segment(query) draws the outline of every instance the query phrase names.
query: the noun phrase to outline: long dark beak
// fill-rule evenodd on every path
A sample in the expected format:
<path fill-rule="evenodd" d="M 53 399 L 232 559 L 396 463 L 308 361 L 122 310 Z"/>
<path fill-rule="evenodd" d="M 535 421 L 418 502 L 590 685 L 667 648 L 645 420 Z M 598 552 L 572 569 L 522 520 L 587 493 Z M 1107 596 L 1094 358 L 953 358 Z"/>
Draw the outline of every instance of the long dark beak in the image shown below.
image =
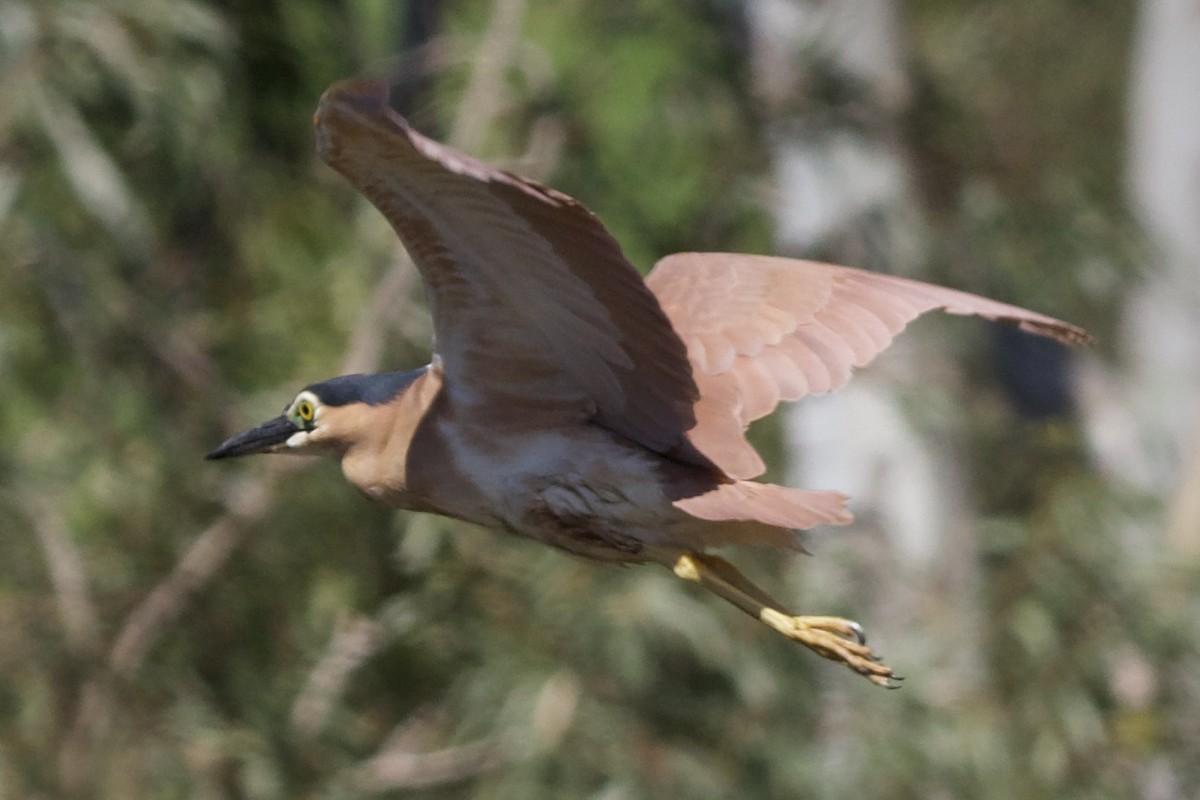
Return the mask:
<path fill-rule="evenodd" d="M 276 448 L 301 429 L 286 417 L 281 415 L 256 427 L 233 436 L 204 457 L 211 460 L 269 452 Z"/>

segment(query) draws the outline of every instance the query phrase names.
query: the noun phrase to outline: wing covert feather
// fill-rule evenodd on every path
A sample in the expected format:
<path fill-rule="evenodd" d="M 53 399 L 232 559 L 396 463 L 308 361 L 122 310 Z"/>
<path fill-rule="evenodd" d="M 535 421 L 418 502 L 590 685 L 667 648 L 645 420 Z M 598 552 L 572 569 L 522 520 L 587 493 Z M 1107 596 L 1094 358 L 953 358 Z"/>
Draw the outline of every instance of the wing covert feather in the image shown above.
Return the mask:
<path fill-rule="evenodd" d="M 808 394 L 833 391 L 849 380 L 853 369 L 863 366 L 888 347 L 895 336 L 915 317 L 935 309 L 1015 324 L 1027 331 L 1074 345 L 1091 342 L 1091 336 L 1080 328 L 1042 314 L 970 294 L 894 276 L 815 262 L 765 256 L 715 253 L 681 253 L 661 259 L 646 280 L 687 347 L 702 398 L 696 407 L 697 426 L 688 434 L 696 448 L 733 478 L 744 479 L 760 475 L 766 467 L 743 435 L 751 422 L 771 412 L 780 401 L 794 401 Z"/>

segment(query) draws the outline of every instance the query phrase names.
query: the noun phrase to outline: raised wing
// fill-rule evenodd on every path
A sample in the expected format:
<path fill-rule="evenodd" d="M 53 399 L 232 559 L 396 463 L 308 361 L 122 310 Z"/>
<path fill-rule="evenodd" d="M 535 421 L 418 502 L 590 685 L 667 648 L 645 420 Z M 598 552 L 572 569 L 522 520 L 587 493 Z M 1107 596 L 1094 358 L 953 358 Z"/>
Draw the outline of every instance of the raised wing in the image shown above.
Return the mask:
<path fill-rule="evenodd" d="M 420 135 L 387 104 L 387 88 L 380 83 L 360 80 L 335 85 L 324 94 L 314 119 L 318 152 L 387 217 L 422 274 L 433 317 L 436 347 L 445 372 L 445 391 L 458 403 L 469 404 L 499 420 L 526 421 L 544 412 L 593 420 L 653 450 L 709 465 L 690 445 L 684 433 L 693 426 L 697 391 L 683 344 L 640 277 L 596 217 L 572 198 L 519 176 L 495 168 Z"/>
<path fill-rule="evenodd" d="M 915 317 L 936 309 L 1016 324 L 1024 330 L 1074 345 L 1092 341 L 1085 330 L 1044 315 L 974 295 L 885 274 L 813 262 L 765 256 L 712 253 L 684 253 L 665 257 L 645 279 L 687 347 L 701 397 L 696 407 L 697 424 L 689 435 L 696 448 L 732 477 L 744 479 L 760 475 L 766 467 L 743 435 L 751 422 L 771 412 L 778 403 L 836 389 L 849 380 L 852 369 L 869 363 Z"/>

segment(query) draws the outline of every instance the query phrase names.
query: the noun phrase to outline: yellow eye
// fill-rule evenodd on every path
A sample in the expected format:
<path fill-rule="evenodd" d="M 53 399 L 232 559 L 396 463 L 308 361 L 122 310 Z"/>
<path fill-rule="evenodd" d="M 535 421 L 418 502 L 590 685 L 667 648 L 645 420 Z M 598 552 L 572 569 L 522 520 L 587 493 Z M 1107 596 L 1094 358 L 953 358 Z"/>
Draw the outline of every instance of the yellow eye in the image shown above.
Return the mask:
<path fill-rule="evenodd" d="M 312 422 L 315 416 L 315 408 L 311 401 L 304 399 L 299 402 L 296 407 L 296 413 L 303 422 Z"/>

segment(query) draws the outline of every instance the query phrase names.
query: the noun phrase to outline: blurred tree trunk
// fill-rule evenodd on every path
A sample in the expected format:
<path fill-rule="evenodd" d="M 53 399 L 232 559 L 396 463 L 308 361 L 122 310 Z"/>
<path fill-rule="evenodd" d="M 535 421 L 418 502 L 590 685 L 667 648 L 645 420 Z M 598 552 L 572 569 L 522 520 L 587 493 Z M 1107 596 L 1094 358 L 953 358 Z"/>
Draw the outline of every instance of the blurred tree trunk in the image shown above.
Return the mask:
<path fill-rule="evenodd" d="M 1142 0 L 1135 47 L 1129 115 L 1129 186 L 1136 215 L 1152 237 L 1159 257 L 1149 277 L 1128 303 L 1122 343 L 1128 350 L 1129 367 L 1117 392 L 1129 402 L 1135 419 L 1125 418 L 1125 426 L 1106 433 L 1108 464 L 1123 477 L 1149 490 L 1164 486 L 1173 488 L 1169 532 L 1170 546 L 1194 559 L 1200 555 L 1200 376 L 1200 214 L 1200 24 L 1200 8 L 1186 0 Z"/>

